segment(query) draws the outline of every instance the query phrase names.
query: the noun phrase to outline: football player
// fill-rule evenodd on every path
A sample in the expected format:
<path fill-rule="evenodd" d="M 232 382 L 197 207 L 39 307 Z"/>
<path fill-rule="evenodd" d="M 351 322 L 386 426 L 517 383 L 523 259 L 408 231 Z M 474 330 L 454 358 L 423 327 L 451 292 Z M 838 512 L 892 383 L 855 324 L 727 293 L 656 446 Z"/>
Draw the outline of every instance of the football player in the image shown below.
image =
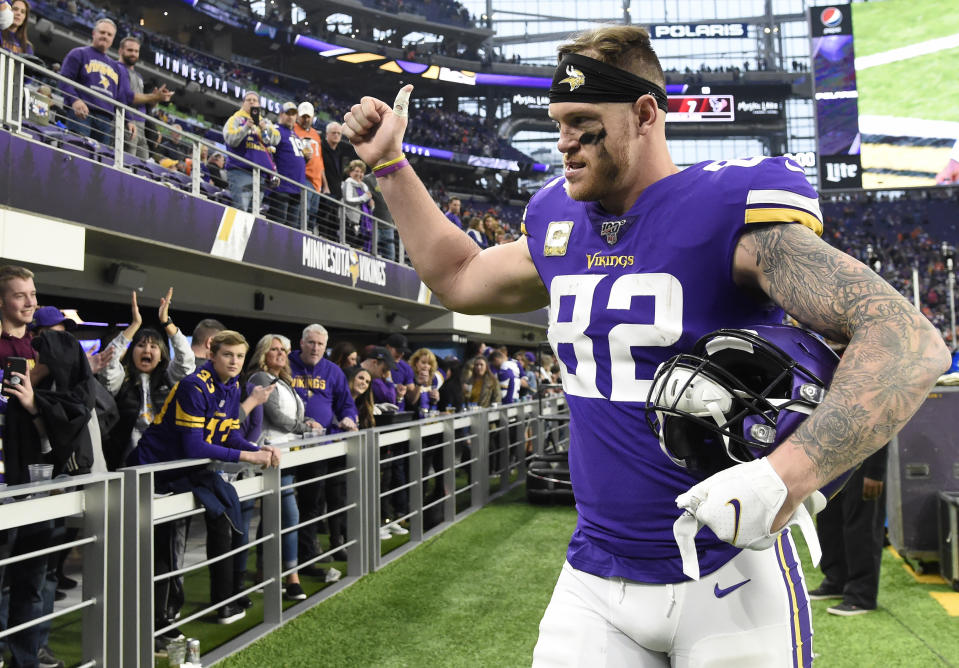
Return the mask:
<path fill-rule="evenodd" d="M 584 33 L 559 49 L 560 61 L 550 89 L 549 115 L 557 124 L 566 173 L 548 183 L 529 201 L 521 240 L 482 250 L 443 216 L 401 152 L 412 86 L 402 88 L 393 106 L 366 96 L 345 115 L 345 135 L 374 171 L 418 274 L 451 310 L 469 313 L 523 312 L 549 305 L 549 339 L 558 357 L 572 418 L 569 460 L 579 516 L 565 564 L 540 627 L 533 665 L 698 666 L 713 662 L 741 666 L 807 665 L 811 660 L 809 610 L 802 575 L 786 526 L 813 492 L 887 442 L 913 414 L 951 359 L 934 327 L 898 293 L 865 266 L 821 241 L 822 219 L 816 195 L 798 165 L 784 158 L 755 158 L 701 163 L 680 171 L 671 160 L 665 137 L 666 97 L 662 70 L 644 28 L 612 25 Z M 644 403 L 659 363 L 690 349 L 701 336 L 721 328 L 781 323 L 784 311 L 831 339 L 850 342 L 823 401 L 771 455 L 730 467 L 701 481 L 666 457 L 645 421 Z M 699 580 L 686 576 L 672 526 L 685 513 L 705 527 L 695 540 Z"/>

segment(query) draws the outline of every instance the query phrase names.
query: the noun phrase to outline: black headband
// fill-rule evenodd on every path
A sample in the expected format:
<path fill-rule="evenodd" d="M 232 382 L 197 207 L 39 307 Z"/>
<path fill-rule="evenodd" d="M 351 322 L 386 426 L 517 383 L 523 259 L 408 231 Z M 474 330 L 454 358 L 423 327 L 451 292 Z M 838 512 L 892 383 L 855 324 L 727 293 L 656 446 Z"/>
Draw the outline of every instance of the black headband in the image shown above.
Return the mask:
<path fill-rule="evenodd" d="M 650 94 L 656 99 L 658 107 L 668 113 L 668 100 L 665 90 L 655 83 L 618 68 L 580 54 L 567 54 L 557 67 L 549 92 L 550 102 L 584 102 L 591 103 L 614 102 L 626 102 L 631 103 L 643 95 Z"/>

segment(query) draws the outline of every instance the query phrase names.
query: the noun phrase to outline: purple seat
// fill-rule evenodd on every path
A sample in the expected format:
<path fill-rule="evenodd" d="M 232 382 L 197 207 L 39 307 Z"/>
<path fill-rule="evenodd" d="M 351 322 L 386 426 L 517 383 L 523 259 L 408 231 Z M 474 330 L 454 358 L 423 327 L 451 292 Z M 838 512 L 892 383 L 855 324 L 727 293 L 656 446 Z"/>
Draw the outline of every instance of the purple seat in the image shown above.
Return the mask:
<path fill-rule="evenodd" d="M 72 136 L 55 126 L 38 126 L 37 130 L 42 136 L 44 141 L 52 145 L 59 145 L 60 142 Z"/>
<path fill-rule="evenodd" d="M 69 136 L 60 141 L 60 148 L 65 151 L 88 158 L 95 158 L 96 147 L 96 143 L 86 138 L 73 136 Z"/>
<path fill-rule="evenodd" d="M 137 162 L 132 164 L 131 168 L 134 173 L 155 180 L 161 180 L 162 174 L 168 170 L 154 163 L 146 162 L 148 161 L 137 160 Z"/>
<path fill-rule="evenodd" d="M 178 171 L 170 170 L 165 170 L 165 173 L 161 175 L 161 180 L 165 183 L 169 183 L 181 189 L 190 190 L 192 185 L 191 177 Z"/>

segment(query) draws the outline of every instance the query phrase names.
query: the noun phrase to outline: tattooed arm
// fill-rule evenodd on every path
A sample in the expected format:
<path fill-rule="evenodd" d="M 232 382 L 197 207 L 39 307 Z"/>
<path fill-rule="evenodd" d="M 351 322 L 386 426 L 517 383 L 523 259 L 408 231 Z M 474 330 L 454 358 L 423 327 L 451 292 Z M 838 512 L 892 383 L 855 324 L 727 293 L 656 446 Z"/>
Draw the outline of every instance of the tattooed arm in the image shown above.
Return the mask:
<path fill-rule="evenodd" d="M 906 299 L 862 263 L 826 244 L 807 228 L 792 223 L 761 227 L 742 236 L 734 257 L 734 275 L 739 285 L 761 290 L 801 323 L 835 341 L 849 342 L 824 401 L 768 459 L 789 489 L 789 495 L 772 526 L 779 528 L 806 496 L 839 474 L 857 464 L 892 438 L 918 409 L 938 377 L 951 365 L 950 355 L 938 331 Z"/>

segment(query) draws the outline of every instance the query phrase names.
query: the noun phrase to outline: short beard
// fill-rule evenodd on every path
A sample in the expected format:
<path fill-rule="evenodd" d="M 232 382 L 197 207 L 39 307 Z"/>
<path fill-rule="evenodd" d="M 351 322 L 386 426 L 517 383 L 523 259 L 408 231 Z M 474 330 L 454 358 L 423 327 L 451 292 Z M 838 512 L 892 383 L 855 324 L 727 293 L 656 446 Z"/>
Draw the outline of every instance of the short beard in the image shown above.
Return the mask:
<path fill-rule="evenodd" d="M 570 185 L 566 184 L 567 194 L 573 199 L 579 201 L 598 201 L 604 198 L 608 193 L 611 185 L 619 179 L 622 169 L 614 160 L 606 147 L 605 142 L 600 142 L 598 154 L 592 165 L 594 172 L 586 183 L 581 182 L 575 185 L 577 192 L 573 194 Z"/>

